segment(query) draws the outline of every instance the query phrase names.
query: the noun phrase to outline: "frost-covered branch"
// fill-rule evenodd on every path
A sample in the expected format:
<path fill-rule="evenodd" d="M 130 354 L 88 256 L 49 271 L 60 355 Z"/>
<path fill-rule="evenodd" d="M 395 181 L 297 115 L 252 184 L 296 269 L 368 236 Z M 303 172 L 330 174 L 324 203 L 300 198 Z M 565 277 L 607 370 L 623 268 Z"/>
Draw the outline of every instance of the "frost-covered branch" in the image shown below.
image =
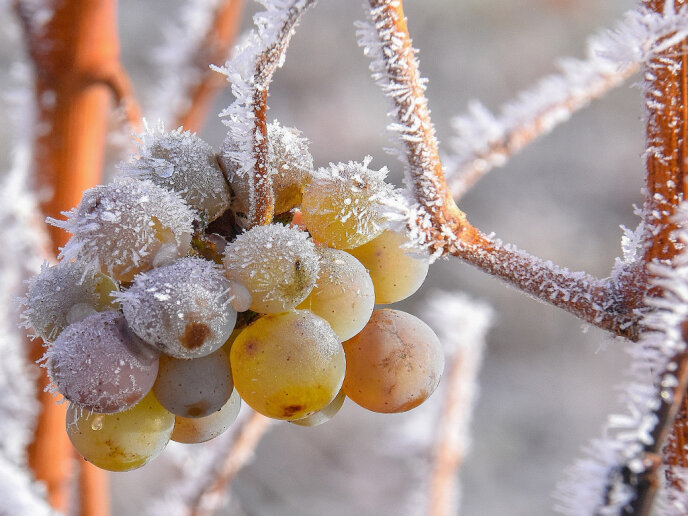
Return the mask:
<path fill-rule="evenodd" d="M 161 119 L 168 125 L 175 127 L 183 126 L 187 130 L 194 132 L 200 129 L 216 95 L 226 84 L 222 76 L 210 68 L 211 65 L 226 62 L 230 47 L 234 44 L 239 27 L 244 0 L 194 0 L 183 4 L 176 24 L 168 26 L 165 31 L 165 43 L 154 51 L 155 63 L 161 72 L 161 78 L 151 97 L 153 120 Z"/>
<path fill-rule="evenodd" d="M 437 424 L 437 435 L 434 446 L 433 469 L 430 485 L 428 514 L 432 516 L 448 516 L 459 513 L 460 500 L 456 478 L 467 454 L 470 443 L 469 433 L 474 403 L 477 396 L 477 378 L 482 360 L 486 334 L 490 326 L 493 315 L 491 308 L 462 294 L 443 292 L 435 292 L 428 295 L 429 301 L 424 311 L 424 319 L 437 329 L 445 350 L 446 364 L 443 385 L 440 392 L 444 394 Z"/>
<path fill-rule="evenodd" d="M 560 485 L 557 495 L 559 502 L 558 510 L 566 514 L 615 514 L 627 509 L 634 514 L 650 514 L 653 499 L 661 480 L 662 449 L 681 405 L 688 383 L 688 353 L 685 348 L 688 334 L 688 253 L 682 252 L 668 265 L 650 264 L 651 286 L 661 291 L 661 297 L 647 297 L 646 302 L 651 311 L 643 317 L 642 325 L 645 330 L 640 339 L 630 350 L 632 358 L 628 382 L 623 388 L 627 410 L 627 414 L 610 416 L 602 437 L 593 441 L 589 447 L 586 459 L 578 461 L 569 473 L 569 478 Z M 680 220 L 674 220 L 681 228 L 678 240 L 685 246 L 688 242 L 688 205 L 683 205 L 680 211 Z"/>
<path fill-rule="evenodd" d="M 282 66 L 290 39 L 303 13 L 314 4 L 316 0 L 261 0 L 266 10 L 255 15 L 254 20 L 257 27 L 237 50 L 236 56 L 222 68 L 216 70 L 225 74 L 232 85 L 232 91 L 236 99 L 220 116 L 226 117 L 225 123 L 228 127 L 227 141 L 238 150 L 229 151 L 227 156 L 238 165 L 237 173 L 241 178 L 248 175 L 252 178 L 249 195 L 249 222 L 251 226 L 270 223 L 274 213 L 274 196 L 267 163 L 267 106 L 268 88 L 276 69 Z"/>
<path fill-rule="evenodd" d="M 471 103 L 468 114 L 456 118 L 453 123 L 457 134 L 452 141 L 454 153 L 445 159 L 446 177 L 455 199 L 460 198 L 477 180 L 494 167 L 503 165 L 511 156 L 570 117 L 575 112 L 620 84 L 637 71 L 641 65 L 674 45 L 688 35 L 688 10 L 665 10 L 661 12 L 650 12 L 643 8 L 626 13 L 623 20 L 613 30 L 600 33 L 588 40 L 586 60 L 566 59 L 560 61 L 561 72 L 546 77 L 502 107 L 498 115 L 491 114 L 480 102 Z"/>

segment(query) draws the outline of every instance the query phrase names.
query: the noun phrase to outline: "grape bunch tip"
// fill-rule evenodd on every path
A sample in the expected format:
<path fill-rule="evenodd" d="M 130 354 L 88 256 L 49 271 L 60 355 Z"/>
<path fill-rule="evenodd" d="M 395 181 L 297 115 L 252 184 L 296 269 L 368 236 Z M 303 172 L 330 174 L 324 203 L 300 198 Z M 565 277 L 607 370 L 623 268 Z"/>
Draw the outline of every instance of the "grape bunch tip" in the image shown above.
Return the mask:
<path fill-rule="evenodd" d="M 406 236 L 389 229 L 382 204 L 395 190 L 385 181 L 387 169 L 369 169 L 371 158 L 314 169 L 306 139 L 296 130 L 273 122 L 268 125 L 268 174 L 272 182 L 276 216 L 272 224 L 245 228 L 252 195 L 251 179 L 236 162 L 238 145 L 227 140 L 218 154 L 196 135 L 178 129 L 166 133 L 162 127 L 148 128 L 140 139 L 139 154 L 119 167 L 122 174 L 111 183 L 86 190 L 79 205 L 51 224 L 72 233 L 55 266 L 45 266 L 29 283 L 23 311 L 24 325 L 47 343 L 42 363 L 51 379 L 51 389 L 69 402 L 66 426 L 71 441 L 84 458 L 104 470 L 125 471 L 141 467 L 162 452 L 169 440 L 195 444 L 215 438 L 232 425 L 243 402 L 262 415 L 302 426 L 317 426 L 335 417 L 347 397 L 368 410 L 387 413 L 407 411 L 423 402 L 438 385 L 444 363 L 441 345 L 431 329 L 416 317 L 390 308 L 374 309 L 407 298 L 421 286 L 428 272 L 428 262 L 405 253 Z"/>

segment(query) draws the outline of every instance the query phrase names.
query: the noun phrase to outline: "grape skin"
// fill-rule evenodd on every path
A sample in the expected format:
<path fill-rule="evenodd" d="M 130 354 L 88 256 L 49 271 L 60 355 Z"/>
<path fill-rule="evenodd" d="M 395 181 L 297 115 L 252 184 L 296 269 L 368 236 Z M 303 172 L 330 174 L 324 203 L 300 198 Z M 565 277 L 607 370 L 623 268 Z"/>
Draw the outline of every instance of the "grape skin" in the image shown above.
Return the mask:
<path fill-rule="evenodd" d="M 348 251 L 355 257 L 367 268 L 375 288 L 375 304 L 387 304 L 397 302 L 407 298 L 418 290 L 425 280 L 429 269 L 429 263 L 420 257 L 415 257 L 409 254 L 402 246 L 408 242 L 404 235 L 388 229 L 369 243 Z"/>
<path fill-rule="evenodd" d="M 125 410 L 141 400 L 152 389 L 158 370 L 157 352 L 151 349 L 129 330 L 123 317 L 119 312 L 109 311 L 94 314 L 79 322 L 67 327 L 45 353 L 45 364 L 50 378 L 57 391 L 69 400 L 88 410 L 101 413 L 113 413 Z"/>
<path fill-rule="evenodd" d="M 346 398 L 343 388 L 332 401 L 325 407 L 319 411 L 303 419 L 288 421 L 291 423 L 298 425 L 298 426 L 309 427 L 317 426 L 329 421 L 339 412 Z"/>
<path fill-rule="evenodd" d="M 174 416 L 163 408 L 150 392 L 144 399 L 130 409 L 117 414 L 101 414 L 87 413 L 71 403 L 67 411 L 66 425 L 67 433 L 73 445 L 85 459 L 100 468 L 112 471 L 127 471 L 141 467 L 159 455 L 168 443 L 174 427 Z"/>
<path fill-rule="evenodd" d="M 255 410 L 268 417 L 286 420 L 301 419 L 322 409 L 330 403 L 340 390 L 344 375 L 345 363 L 344 351 L 336 335 L 325 320 L 307 311 L 296 310 L 291 312 L 267 315 L 255 321 L 240 333 L 231 347 L 230 360 L 235 386 L 243 400 Z"/>
<path fill-rule="evenodd" d="M 364 266 L 355 258 L 346 252 L 329 248 L 319 248 L 318 252 L 321 258 L 318 279 L 315 286 L 309 295 L 297 308 L 306 309 L 327 320 L 341 341 L 347 340 L 362 330 L 372 314 L 375 302 L 375 293 L 372 280 Z"/>
<path fill-rule="evenodd" d="M 343 343 L 346 355 L 347 369 L 343 387 L 347 396 L 362 407 L 375 412 L 394 413 L 407 411 L 421 404 L 437 388 L 444 366 L 444 358 L 440 342 L 432 330 L 422 321 L 413 315 L 396 310 L 384 309 L 374 311 L 369 323 L 357 336 Z"/>
<path fill-rule="evenodd" d="M 167 410 L 178 416 L 189 418 L 200 418 L 208 416 L 218 411 L 225 405 L 233 390 L 233 384 L 228 360 L 225 353 L 220 349 L 211 354 L 191 360 L 177 359 L 165 356 L 161 356 L 158 376 L 153 388 L 156 398 Z"/>
<path fill-rule="evenodd" d="M 241 406 L 241 399 L 235 389 L 230 398 L 220 410 L 208 416 L 197 418 L 188 418 L 175 416 L 175 426 L 171 436 L 171 440 L 182 443 L 190 444 L 206 442 L 224 433 L 235 421 L 239 413 Z"/>

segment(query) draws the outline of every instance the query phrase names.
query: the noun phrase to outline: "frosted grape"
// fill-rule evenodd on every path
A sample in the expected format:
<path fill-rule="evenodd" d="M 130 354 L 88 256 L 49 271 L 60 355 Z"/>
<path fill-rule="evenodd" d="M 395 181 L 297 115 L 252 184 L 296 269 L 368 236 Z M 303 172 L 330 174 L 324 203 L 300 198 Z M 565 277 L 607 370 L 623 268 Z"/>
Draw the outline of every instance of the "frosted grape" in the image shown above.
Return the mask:
<path fill-rule="evenodd" d="M 128 471 L 141 467 L 159 455 L 168 443 L 174 426 L 174 416 L 163 408 L 151 392 L 136 405 L 123 412 L 115 414 L 98 414 L 85 412 L 72 404 L 68 407 L 66 422 L 67 433 L 73 445 L 84 458 L 98 467 L 111 471 Z"/>
<path fill-rule="evenodd" d="M 331 420 L 339 411 L 343 405 L 346 396 L 342 388 L 334 399 L 325 407 L 319 411 L 303 419 L 289 421 L 292 423 L 297 425 L 308 427 L 317 426 Z"/>
<path fill-rule="evenodd" d="M 45 363 L 50 379 L 56 390 L 69 400 L 88 410 L 101 413 L 112 413 L 122 411 L 138 402 L 149 392 L 154 383 L 158 370 L 158 355 L 130 331 L 122 315 L 115 311 L 97 313 L 67 327 L 47 350 L 45 354 Z"/>
<path fill-rule="evenodd" d="M 268 145 L 267 164 L 272 183 L 275 200 L 275 214 L 284 213 L 299 205 L 301 201 L 301 192 L 304 182 L 313 169 L 313 159 L 308 149 L 307 140 L 303 138 L 298 130 L 281 126 L 277 120 L 267 125 L 268 139 Z M 231 184 L 234 193 L 233 208 L 237 212 L 249 214 L 250 176 L 241 172 L 238 163 L 232 159 L 232 153 L 236 153 L 237 149 L 232 140 L 226 139 L 221 154 L 228 180 Z"/>
<path fill-rule="evenodd" d="M 147 130 L 143 135 L 138 158 L 127 164 L 120 166 L 124 171 L 137 177 L 150 180 L 160 186 L 178 193 L 188 205 L 205 214 L 206 221 L 211 221 L 217 218 L 231 205 L 231 191 L 220 167 L 215 153 L 210 145 L 194 134 L 180 129 L 165 133 L 162 127 Z"/>
<path fill-rule="evenodd" d="M 125 316 L 134 332 L 144 340 L 166 354 L 178 358 L 193 358 L 207 355 L 222 346 L 229 336 L 236 322 L 236 312 L 231 305 L 230 285 L 220 270 L 211 262 L 198 258 L 189 257 L 178 260 L 174 264 L 152 270 L 137 276 L 131 288 L 118 296 Z"/>
<path fill-rule="evenodd" d="M 252 300 L 249 309 L 261 313 L 276 313 L 290 310 L 306 298 L 315 284 L 319 266 L 319 258 L 314 245 L 306 233 L 295 228 L 275 224 L 264 226 L 257 226 L 240 235 L 225 248 L 224 262 L 227 278 L 239 281 L 249 290 Z"/>
<path fill-rule="evenodd" d="M 174 441 L 188 444 L 205 442 L 214 438 L 220 435 L 228 429 L 235 421 L 239 413 L 241 406 L 241 400 L 236 390 L 234 390 L 230 398 L 220 410 L 208 416 L 197 418 L 186 418 L 175 415 L 175 426 L 171 438 Z"/>
<path fill-rule="evenodd" d="M 97 186 L 86 191 L 78 207 L 66 213 L 66 221 L 48 220 L 53 224 L 73 234 L 60 254 L 67 261 L 77 259 L 123 282 L 130 282 L 136 274 L 161 264 L 159 259 L 156 264 L 156 257 L 160 252 L 167 260 L 185 255 L 190 248 L 193 219 L 193 212 L 178 195 L 148 181 L 142 181 L 129 177 L 121 177 L 106 185 Z"/>
<path fill-rule="evenodd" d="M 230 368 L 226 354 L 220 349 L 208 355 L 190 360 L 178 359 L 165 356 L 161 356 L 158 377 L 153 387 L 156 398 L 167 410 L 178 416 L 189 418 L 205 417 L 220 410 L 227 402 L 232 392 L 233 386 Z"/>
<path fill-rule="evenodd" d="M 344 377 L 345 363 L 344 353 L 336 335 L 325 320 L 307 311 L 296 310 L 291 312 L 266 315 L 255 321 L 240 333 L 231 347 L 230 360 L 235 386 L 243 400 L 255 410 L 268 417 L 285 420 L 302 419 L 322 409 L 332 401 L 339 391 Z"/>
<path fill-rule="evenodd" d="M 321 168 L 314 172 L 303 190 L 301 209 L 303 222 L 308 230 L 315 239 L 337 249 L 350 249 L 361 245 L 371 240 L 381 233 L 385 218 L 380 207 L 381 202 L 391 194 L 393 188 L 384 182 L 387 172 L 386 167 L 376 171 L 368 168 L 370 161 L 369 157 L 361 163 L 354 162 L 331 164 L 329 168 Z"/>
<path fill-rule="evenodd" d="M 423 283 L 427 275 L 429 267 L 428 261 L 420 257 L 415 257 L 409 254 L 407 250 L 401 247 L 408 242 L 402 234 L 388 230 L 370 242 L 349 251 L 354 256 L 368 269 L 375 288 L 375 304 L 382 304 L 393 303 L 405 299 L 417 291 Z"/>
<path fill-rule="evenodd" d="M 346 354 L 346 375 L 343 388 L 347 396 L 363 407 L 375 412 L 394 413 L 407 411 L 421 404 L 437 388 L 444 366 L 444 357 L 438 338 L 426 324 L 414 316 L 397 310 L 384 309 L 374 311 L 370 321 L 358 335 L 343 343 Z"/>
<path fill-rule="evenodd" d="M 335 332 L 342 341 L 350 338 L 357 334 L 367 323 L 373 311 L 375 300 L 375 293 L 370 276 L 363 265 L 351 255 L 346 252 L 329 248 L 319 248 L 318 252 L 321 258 L 317 283 L 308 297 L 297 308 L 309 310 L 328 321 Z"/>
<path fill-rule="evenodd" d="M 32 328 L 38 336 L 47 341 L 53 341 L 66 326 L 98 311 L 116 309 L 116 304 L 110 295 L 118 289 L 117 284 L 110 278 L 100 273 L 94 274 L 78 262 L 63 261 L 51 267 L 43 265 L 40 274 L 30 280 L 27 295 L 22 301 L 25 307 L 23 315 L 26 326 Z"/>

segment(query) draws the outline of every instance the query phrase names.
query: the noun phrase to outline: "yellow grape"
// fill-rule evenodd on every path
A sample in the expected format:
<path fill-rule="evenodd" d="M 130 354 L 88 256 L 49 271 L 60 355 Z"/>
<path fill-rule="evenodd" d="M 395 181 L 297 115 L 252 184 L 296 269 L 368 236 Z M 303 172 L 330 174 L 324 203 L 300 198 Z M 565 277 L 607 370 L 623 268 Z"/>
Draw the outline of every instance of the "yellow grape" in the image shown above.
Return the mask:
<path fill-rule="evenodd" d="M 344 351 L 335 333 L 325 320 L 307 311 L 297 310 L 289 312 L 267 315 L 255 321 L 241 332 L 231 347 L 230 360 L 235 387 L 244 401 L 256 411 L 268 417 L 285 420 L 302 419 L 322 409 L 332 401 L 341 388 L 345 369 Z"/>
<path fill-rule="evenodd" d="M 77 450 L 86 460 L 103 469 L 111 471 L 127 471 L 141 467 L 160 454 L 169 441 L 174 425 L 174 416 L 163 408 L 151 392 L 144 399 L 131 408 L 117 414 L 96 414 L 83 411 L 73 404 L 67 409 L 66 429 L 71 442 Z"/>
<path fill-rule="evenodd" d="M 400 247 L 408 242 L 402 234 L 388 230 L 373 240 L 362 246 L 348 251 L 368 269 L 375 289 L 375 304 L 389 304 L 405 299 L 417 291 L 423 283 L 427 275 L 429 265 L 427 261 L 408 254 L 408 250 Z"/>
<path fill-rule="evenodd" d="M 410 314 L 396 310 L 384 309 L 374 311 L 369 323 L 357 336 L 343 343 L 346 355 L 346 375 L 343 388 L 347 396 L 366 409 L 377 412 L 390 413 L 404 412 L 421 404 L 437 388 L 444 366 L 444 358 L 440 342 L 432 330 L 421 320 Z"/>
<path fill-rule="evenodd" d="M 317 426 L 326 422 L 333 418 L 339 411 L 343 405 L 346 396 L 342 388 L 332 402 L 319 411 L 305 418 L 291 421 L 289 422 L 301 426 L 310 427 Z"/>
<path fill-rule="evenodd" d="M 348 249 L 357 247 L 371 240 L 381 233 L 385 218 L 380 208 L 385 199 L 391 195 L 392 187 L 384 182 L 387 172 L 386 167 L 377 171 L 369 169 L 370 157 L 359 163 L 354 162 L 331 164 L 329 168 L 321 168 L 314 172 L 303 191 L 301 210 L 304 225 L 316 240 L 338 249 Z"/>
<path fill-rule="evenodd" d="M 175 416 L 175 424 L 171 439 L 177 442 L 191 444 L 205 442 L 219 436 L 231 426 L 237 418 L 241 405 L 241 400 L 236 390 L 234 390 L 230 398 L 220 410 L 208 416 L 197 418 L 187 418 L 179 416 Z"/>
<path fill-rule="evenodd" d="M 371 316 L 375 302 L 375 293 L 370 276 L 363 265 L 355 258 L 346 252 L 329 248 L 318 248 L 321 257 L 319 275 L 315 286 L 309 295 L 297 308 L 309 310 L 327 321 L 341 340 L 346 340 L 357 334 L 365 325 Z"/>

